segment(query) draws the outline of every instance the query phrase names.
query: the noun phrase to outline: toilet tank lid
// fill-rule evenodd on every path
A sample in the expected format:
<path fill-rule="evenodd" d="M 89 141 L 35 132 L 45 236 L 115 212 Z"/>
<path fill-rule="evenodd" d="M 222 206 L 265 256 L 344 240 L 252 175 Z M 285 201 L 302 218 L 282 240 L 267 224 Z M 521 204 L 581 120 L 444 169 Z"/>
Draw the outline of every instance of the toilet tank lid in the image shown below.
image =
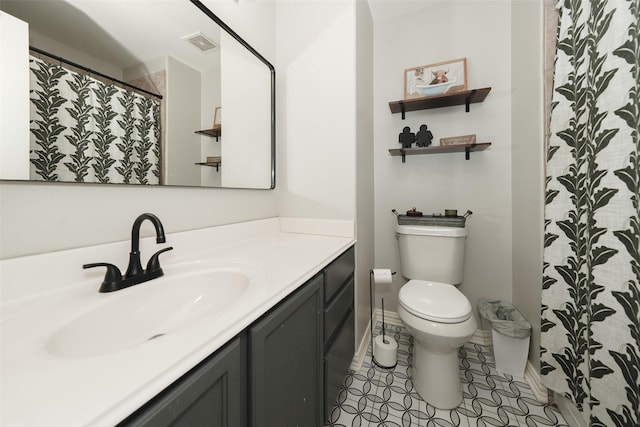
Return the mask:
<path fill-rule="evenodd" d="M 400 234 L 415 235 L 441 236 L 444 237 L 465 237 L 467 233 L 466 227 L 456 227 L 434 226 L 403 225 L 396 225 L 396 232 Z"/>

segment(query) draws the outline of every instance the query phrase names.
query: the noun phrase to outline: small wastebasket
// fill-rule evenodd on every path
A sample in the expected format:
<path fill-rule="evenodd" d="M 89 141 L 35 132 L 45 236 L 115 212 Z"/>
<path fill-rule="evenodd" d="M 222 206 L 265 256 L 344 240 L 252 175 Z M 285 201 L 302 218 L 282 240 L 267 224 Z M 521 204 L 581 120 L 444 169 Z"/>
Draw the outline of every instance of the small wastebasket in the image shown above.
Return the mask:
<path fill-rule="evenodd" d="M 523 378 L 528 355 L 531 330 L 531 325 L 523 315 L 510 303 L 498 300 L 481 299 L 478 303 L 478 308 L 481 316 L 491 323 L 492 339 L 496 368 L 500 372 Z"/>

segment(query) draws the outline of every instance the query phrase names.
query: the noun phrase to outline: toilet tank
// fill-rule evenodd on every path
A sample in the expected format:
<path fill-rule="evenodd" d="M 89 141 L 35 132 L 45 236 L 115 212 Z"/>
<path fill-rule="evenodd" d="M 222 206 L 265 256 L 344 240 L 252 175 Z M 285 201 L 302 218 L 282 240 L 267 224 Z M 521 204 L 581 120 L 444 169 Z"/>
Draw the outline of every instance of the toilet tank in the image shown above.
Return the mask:
<path fill-rule="evenodd" d="M 420 225 L 396 225 L 396 236 L 398 240 L 402 274 L 405 278 L 410 279 L 428 280 L 457 285 L 462 282 L 465 241 L 467 233 L 465 227 L 428 226 Z"/>

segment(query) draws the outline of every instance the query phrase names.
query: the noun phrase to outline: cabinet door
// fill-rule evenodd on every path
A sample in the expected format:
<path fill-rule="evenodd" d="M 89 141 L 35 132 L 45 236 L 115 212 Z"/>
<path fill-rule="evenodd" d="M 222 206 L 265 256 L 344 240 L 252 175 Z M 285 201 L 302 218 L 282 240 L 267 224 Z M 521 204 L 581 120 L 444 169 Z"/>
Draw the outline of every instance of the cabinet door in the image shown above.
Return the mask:
<path fill-rule="evenodd" d="M 159 427 L 163 426 L 182 427 L 234 427 L 247 425 L 246 409 L 247 405 L 246 380 L 246 351 L 245 336 L 237 338 L 203 362 L 123 422 L 119 426 L 140 426 Z"/>
<path fill-rule="evenodd" d="M 249 332 L 250 401 L 251 427 L 310 427 L 322 425 L 323 377 L 322 367 L 323 347 L 323 288 L 323 277 L 322 273 L 311 280 L 252 327 Z"/>

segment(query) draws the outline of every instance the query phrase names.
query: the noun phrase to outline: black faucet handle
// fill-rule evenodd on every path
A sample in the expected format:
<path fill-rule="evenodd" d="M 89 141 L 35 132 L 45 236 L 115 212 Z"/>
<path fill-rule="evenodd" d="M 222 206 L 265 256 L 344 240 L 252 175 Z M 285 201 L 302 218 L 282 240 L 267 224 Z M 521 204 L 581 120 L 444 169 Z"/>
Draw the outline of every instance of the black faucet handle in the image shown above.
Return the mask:
<path fill-rule="evenodd" d="M 159 258 L 160 254 L 161 254 L 168 251 L 173 250 L 173 247 L 168 247 L 160 250 L 153 254 L 149 260 L 146 267 L 146 272 L 149 273 L 158 272 L 162 273 L 162 270 L 160 265 Z"/>
<path fill-rule="evenodd" d="M 88 264 L 84 264 L 83 269 L 98 267 L 106 267 L 105 277 L 101 285 L 99 292 L 111 292 L 119 289 L 119 286 L 122 281 L 122 275 L 118 267 L 112 264 L 108 263 L 92 263 Z"/>

